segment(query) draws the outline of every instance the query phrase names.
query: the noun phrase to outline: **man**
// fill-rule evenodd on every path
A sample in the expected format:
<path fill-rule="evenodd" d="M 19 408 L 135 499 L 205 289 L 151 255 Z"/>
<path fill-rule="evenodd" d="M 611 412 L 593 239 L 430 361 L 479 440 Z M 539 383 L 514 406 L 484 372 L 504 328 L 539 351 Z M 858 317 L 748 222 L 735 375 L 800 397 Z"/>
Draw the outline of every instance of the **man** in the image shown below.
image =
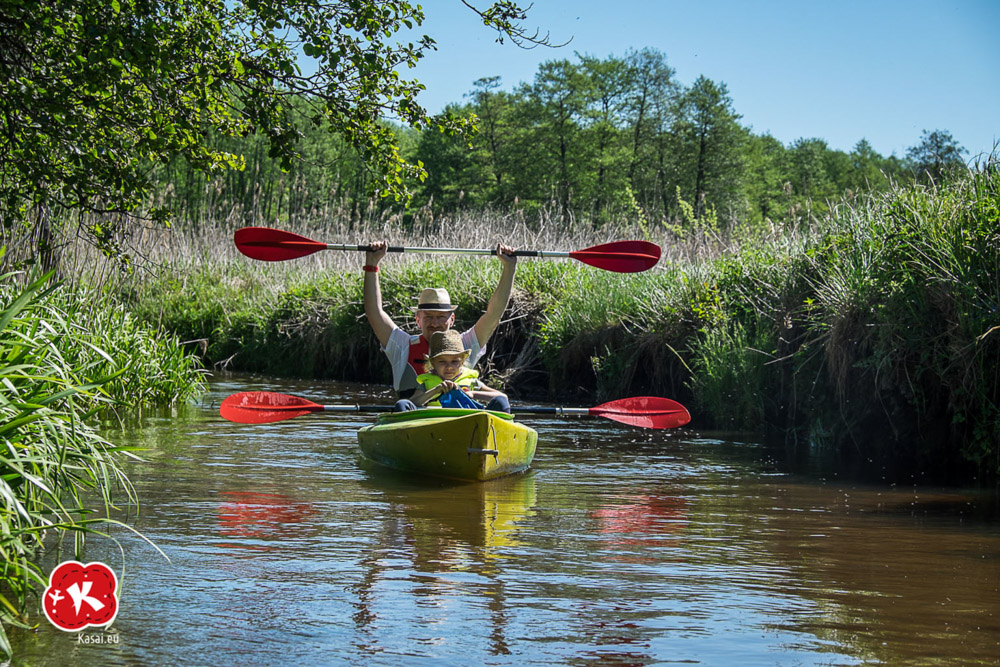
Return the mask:
<path fill-rule="evenodd" d="M 378 263 L 385 256 L 388 243 L 381 241 L 370 244 L 366 257 L 363 289 L 365 314 L 383 350 L 389 358 L 393 373 L 393 386 L 400 398 L 409 398 L 417 387 L 417 376 L 425 371 L 423 365 L 429 349 L 429 340 L 434 332 L 449 330 L 453 325 L 456 306 L 450 303 L 450 296 L 444 288 L 427 288 L 420 293 L 417 306 L 413 308 L 420 335 L 412 336 L 402 331 L 384 311 L 378 273 Z M 483 354 L 488 340 L 495 330 L 508 304 L 512 289 L 517 260 L 512 247 L 498 244 L 497 254 L 503 265 L 500 279 L 484 313 L 472 328 L 462 333 L 463 344 L 470 352 L 466 365 L 472 369 Z"/>

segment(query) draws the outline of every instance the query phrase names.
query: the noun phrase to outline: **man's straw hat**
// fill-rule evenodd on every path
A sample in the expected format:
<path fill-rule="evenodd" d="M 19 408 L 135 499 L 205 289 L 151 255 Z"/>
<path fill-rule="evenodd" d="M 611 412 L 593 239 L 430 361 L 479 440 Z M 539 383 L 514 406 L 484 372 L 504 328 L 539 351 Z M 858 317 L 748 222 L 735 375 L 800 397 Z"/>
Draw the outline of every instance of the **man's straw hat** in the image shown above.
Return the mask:
<path fill-rule="evenodd" d="M 451 303 L 450 295 L 446 289 L 442 288 L 427 288 L 420 293 L 417 306 L 412 308 L 413 312 L 422 311 L 428 311 L 451 312 L 455 311 L 457 307 Z"/>

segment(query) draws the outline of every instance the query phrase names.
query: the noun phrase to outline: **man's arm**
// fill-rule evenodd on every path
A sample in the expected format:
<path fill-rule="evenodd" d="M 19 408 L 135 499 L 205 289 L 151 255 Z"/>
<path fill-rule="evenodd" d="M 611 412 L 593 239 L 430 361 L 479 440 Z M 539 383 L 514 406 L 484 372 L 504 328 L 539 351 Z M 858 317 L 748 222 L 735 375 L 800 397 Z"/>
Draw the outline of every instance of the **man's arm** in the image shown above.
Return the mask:
<path fill-rule="evenodd" d="M 484 384 L 480 383 L 479 387 L 471 392 L 471 397 L 475 400 L 485 403 L 498 396 L 505 396 L 504 392 L 490 387 Z"/>
<path fill-rule="evenodd" d="M 514 249 L 508 246 L 498 245 L 498 256 L 503 265 L 502 273 L 497 287 L 491 297 L 485 312 L 474 326 L 475 333 L 481 347 L 484 347 L 498 325 L 507 306 L 511 295 L 516 267 L 517 257 L 513 254 Z"/>
<path fill-rule="evenodd" d="M 365 314 L 373 331 L 383 348 L 387 345 L 391 332 L 398 327 L 385 312 L 382 305 L 382 298 L 378 272 L 366 269 L 364 273 L 363 296 Z M 378 267 L 378 263 L 386 253 L 387 243 L 382 241 L 370 244 L 370 249 L 366 254 L 366 267 Z"/>

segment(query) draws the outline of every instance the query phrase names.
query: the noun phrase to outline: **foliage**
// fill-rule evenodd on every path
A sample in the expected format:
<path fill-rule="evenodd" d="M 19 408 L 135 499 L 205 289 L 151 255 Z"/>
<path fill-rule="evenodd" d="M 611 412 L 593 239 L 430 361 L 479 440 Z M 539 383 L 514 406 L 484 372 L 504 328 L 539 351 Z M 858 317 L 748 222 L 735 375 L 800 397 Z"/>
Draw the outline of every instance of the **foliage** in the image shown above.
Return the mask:
<path fill-rule="evenodd" d="M 335 134 L 361 157 L 359 164 L 372 175 L 368 185 L 384 197 L 407 198 L 409 181 L 423 177 L 422 167 L 403 158 L 395 132 L 384 117 L 418 128 L 433 126 L 455 134 L 470 130 L 469 118 L 454 117 L 431 120 L 415 98 L 422 85 L 399 74 L 413 67 L 434 43 L 427 35 L 415 43 L 391 41 L 401 30 L 420 25 L 425 15 L 420 6 L 406 1 L 302 0 L 274 3 L 257 0 L 224 1 L 102 0 L 1 0 L 0 5 L 0 118 L 6 131 L 0 134 L 0 217 L 7 228 L 53 206 L 71 209 L 128 212 L 144 209 L 152 192 L 154 167 L 177 159 L 196 172 L 214 172 L 226 168 L 243 169 L 246 158 L 242 151 L 226 150 L 220 146 L 233 137 L 255 142 L 286 171 L 301 155 L 302 122 Z M 504 0 L 479 12 L 484 24 L 523 43 L 544 43 L 546 38 L 528 35 L 520 23 L 526 13 L 513 2 Z M 96 224 L 89 230 L 103 247 L 110 248 L 120 230 Z M 166 216 L 166 208 L 149 211 L 158 220 Z"/>
<path fill-rule="evenodd" d="M 737 123 L 739 117 L 733 110 L 726 86 L 701 76 L 682 96 L 680 103 L 680 114 L 676 131 L 677 137 L 676 152 L 682 161 L 680 171 L 685 177 L 680 180 L 681 187 L 693 197 L 695 217 L 700 218 L 707 210 L 709 200 L 723 205 L 732 203 L 737 185 L 742 179 L 742 165 L 739 157 L 742 151 L 743 134 Z"/>
<path fill-rule="evenodd" d="M 106 508 L 111 506 L 114 487 L 124 488 L 131 499 L 131 489 L 119 466 L 117 449 L 95 434 L 85 423 L 86 412 L 98 401 L 107 401 L 110 397 L 99 388 L 109 380 L 104 353 L 77 331 L 75 323 L 59 305 L 55 287 L 45 288 L 48 276 L 30 283 L 22 290 L 16 290 L 9 276 L 0 277 L 0 349 L 3 359 L 0 377 L 0 439 L 4 445 L 0 461 L 0 552 L 4 569 L 0 582 L 0 618 L 6 623 L 17 623 L 31 589 L 45 580 L 34 560 L 46 530 L 88 531 L 91 523 L 81 495 L 95 488 Z M 9 656 L 10 650 L 1 628 L 0 647 Z M 77 358 L 82 347 L 94 353 L 91 359 Z M 75 340 L 77 349 L 67 355 L 68 340 Z"/>
<path fill-rule="evenodd" d="M 122 491 L 128 503 L 136 500 L 122 468 L 122 457 L 132 455 L 99 436 L 89 424 L 95 412 L 115 408 L 126 409 L 149 403 L 181 400 L 200 390 L 202 384 L 195 360 L 181 351 L 176 338 L 153 333 L 119 305 L 94 293 L 72 292 L 44 277 L 25 284 L 10 275 L 0 277 L 0 524 L 0 621 L 20 625 L 30 591 L 46 583 L 37 563 L 46 533 L 74 533 L 78 555 L 85 535 L 96 531 L 115 507 L 114 495 Z M 0 649 L 10 653 L 0 628 Z"/>
<path fill-rule="evenodd" d="M 700 412 L 711 412 L 716 427 L 754 431 L 763 430 L 768 394 L 767 368 L 761 362 L 768 354 L 759 349 L 761 343 L 750 339 L 746 325 L 737 320 L 726 325 L 710 328 L 691 346 L 692 374 L 691 387 Z"/>
<path fill-rule="evenodd" d="M 697 219 L 714 211 L 722 227 L 803 221 L 830 215 L 828 202 L 873 191 L 888 191 L 892 182 L 912 178 L 912 160 L 881 156 L 862 138 L 849 153 L 832 149 L 820 138 L 801 138 L 785 146 L 768 134 L 757 135 L 743 125 L 725 86 L 701 76 L 689 87 L 677 82 L 664 54 L 649 48 L 603 59 L 585 55 L 543 63 L 532 81 L 505 90 L 498 76 L 477 80 L 464 103 L 449 104 L 436 124 L 420 130 L 390 124 L 402 156 L 425 169 L 426 179 L 414 184 L 412 204 L 370 198 L 371 175 L 348 143 L 293 113 L 303 160 L 283 171 L 279 161 L 269 157 L 262 138 L 218 140 L 218 148 L 245 157 L 248 169 L 199 176 L 178 159 L 158 172 L 160 200 L 183 212 L 186 225 L 222 218 L 252 223 L 260 219 L 286 222 L 344 216 L 358 222 L 372 213 L 411 216 L 423 210 L 435 215 L 488 208 L 501 211 L 518 210 L 530 215 L 558 215 L 567 227 L 581 223 L 597 228 L 623 218 L 631 218 L 638 206 L 647 222 L 672 224 L 682 216 L 682 200 L 690 203 Z M 458 118 L 475 116 L 477 132 L 454 135 L 441 129 Z M 288 101 L 289 109 L 309 106 L 296 98 Z"/>
<path fill-rule="evenodd" d="M 928 131 L 924 129 L 919 143 L 907 151 L 907 156 L 911 162 L 913 170 L 919 179 L 928 179 L 932 182 L 939 183 L 949 175 L 964 167 L 964 161 L 963 157 L 967 152 L 954 139 L 948 131 L 940 130 Z"/>

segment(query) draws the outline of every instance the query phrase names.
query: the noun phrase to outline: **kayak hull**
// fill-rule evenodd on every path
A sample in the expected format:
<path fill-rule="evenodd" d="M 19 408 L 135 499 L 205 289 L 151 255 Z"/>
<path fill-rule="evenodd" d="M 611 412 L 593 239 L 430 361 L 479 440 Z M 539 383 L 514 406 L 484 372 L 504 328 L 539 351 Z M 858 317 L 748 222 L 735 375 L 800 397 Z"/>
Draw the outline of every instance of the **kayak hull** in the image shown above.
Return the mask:
<path fill-rule="evenodd" d="M 428 408 L 419 410 L 381 415 L 375 423 L 358 431 L 359 448 L 364 457 L 379 464 L 399 470 L 437 477 L 467 481 L 484 481 L 520 472 L 528 468 L 535 454 L 537 434 L 533 429 L 513 421 L 510 415 L 488 411 L 445 408 Z"/>

